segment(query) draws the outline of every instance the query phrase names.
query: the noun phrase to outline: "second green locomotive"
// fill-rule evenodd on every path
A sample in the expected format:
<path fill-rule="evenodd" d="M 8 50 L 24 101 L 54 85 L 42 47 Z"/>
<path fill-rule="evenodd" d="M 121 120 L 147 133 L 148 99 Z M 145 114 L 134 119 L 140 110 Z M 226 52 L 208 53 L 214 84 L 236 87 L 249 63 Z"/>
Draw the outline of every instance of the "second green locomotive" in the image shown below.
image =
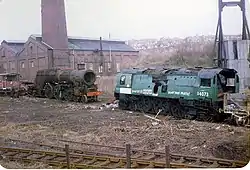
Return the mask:
<path fill-rule="evenodd" d="M 220 121 L 224 120 L 228 118 L 244 124 L 248 122 L 249 113 L 245 112 L 233 112 L 229 111 L 230 102 L 227 98 L 228 94 L 239 93 L 239 77 L 236 70 L 232 69 L 210 68 L 198 68 L 161 69 L 127 69 L 117 74 L 115 91 L 114 95 L 119 102 L 119 108 L 150 113 L 158 113 L 159 110 L 164 113 L 177 118 L 183 118 Z"/>

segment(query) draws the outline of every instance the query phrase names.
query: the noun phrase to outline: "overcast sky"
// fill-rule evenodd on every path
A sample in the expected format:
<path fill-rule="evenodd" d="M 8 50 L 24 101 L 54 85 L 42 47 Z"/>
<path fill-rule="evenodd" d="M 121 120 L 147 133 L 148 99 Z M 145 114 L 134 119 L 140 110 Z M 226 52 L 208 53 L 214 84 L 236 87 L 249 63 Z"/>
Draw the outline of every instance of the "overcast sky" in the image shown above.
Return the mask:
<path fill-rule="evenodd" d="M 197 34 L 202 35 L 215 34 L 218 13 L 217 0 L 65 0 L 66 4 L 66 11 L 68 34 L 70 36 L 92 37 L 97 38 L 101 36 L 107 38 L 110 31 L 111 38 L 127 40 L 130 39 L 155 38 L 166 37 L 183 37 Z M 41 17 L 40 0 L 0 0 L 0 41 L 4 39 L 9 40 L 26 40 L 30 34 L 41 34 Z M 241 12 L 236 6 L 231 8 L 225 8 L 223 12 L 223 25 L 225 34 L 239 34 L 241 31 Z M 247 0 L 247 9 L 249 9 L 250 0 Z M 248 22 L 250 22 L 250 15 L 247 13 Z"/>

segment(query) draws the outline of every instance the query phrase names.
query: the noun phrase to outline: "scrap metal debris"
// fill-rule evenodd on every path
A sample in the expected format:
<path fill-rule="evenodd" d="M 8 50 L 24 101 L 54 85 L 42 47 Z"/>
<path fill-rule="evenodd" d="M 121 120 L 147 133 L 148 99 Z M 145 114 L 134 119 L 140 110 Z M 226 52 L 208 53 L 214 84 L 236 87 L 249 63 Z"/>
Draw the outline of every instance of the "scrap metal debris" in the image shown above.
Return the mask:
<path fill-rule="evenodd" d="M 100 110 L 101 108 L 101 110 L 105 108 L 115 110 L 113 109 L 118 108 L 118 104 L 119 100 L 114 100 L 116 101 L 105 103 L 107 104 L 102 104 L 99 108 Z"/>

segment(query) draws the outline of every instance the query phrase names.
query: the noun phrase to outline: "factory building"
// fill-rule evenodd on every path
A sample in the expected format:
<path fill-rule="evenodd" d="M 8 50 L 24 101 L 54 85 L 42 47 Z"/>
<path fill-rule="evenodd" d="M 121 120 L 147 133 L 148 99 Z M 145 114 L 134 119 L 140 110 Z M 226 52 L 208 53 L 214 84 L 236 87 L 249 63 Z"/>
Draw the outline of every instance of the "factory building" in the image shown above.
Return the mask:
<path fill-rule="evenodd" d="M 68 49 L 54 49 L 49 45 L 43 42 L 41 36 L 37 35 L 31 35 L 26 42 L 3 41 L 0 46 L 0 72 L 17 72 L 22 75 L 22 79 L 26 80 L 33 81 L 35 77 L 37 71 L 41 69 L 46 69 L 56 67 L 62 67 L 78 69 L 84 69 L 82 70 L 90 69 L 94 70 L 97 74 L 107 76 L 111 76 L 118 72 L 123 68 L 128 67 L 130 62 L 131 63 L 138 58 L 139 52 L 135 50 L 122 41 L 112 41 L 102 40 L 102 48 L 104 63 L 105 64 L 101 65 L 102 61 L 101 62 L 100 40 L 78 38 L 68 37 Z M 65 56 L 69 58 L 65 61 Z"/>
<path fill-rule="evenodd" d="M 123 41 L 106 40 L 81 38 L 75 37 L 69 37 L 67 34 L 67 30 L 65 12 L 65 5 L 64 0 L 41 0 L 42 22 L 42 35 L 31 35 L 27 41 L 20 42 L 4 40 L 0 46 L 0 72 L 16 72 L 21 74 L 23 80 L 33 81 L 38 70 L 58 67 L 63 68 L 70 68 L 86 70 L 87 69 L 93 69 L 97 74 L 105 76 L 113 75 L 129 65 L 131 63 L 138 59 L 139 51 L 136 50 L 129 46 Z"/>

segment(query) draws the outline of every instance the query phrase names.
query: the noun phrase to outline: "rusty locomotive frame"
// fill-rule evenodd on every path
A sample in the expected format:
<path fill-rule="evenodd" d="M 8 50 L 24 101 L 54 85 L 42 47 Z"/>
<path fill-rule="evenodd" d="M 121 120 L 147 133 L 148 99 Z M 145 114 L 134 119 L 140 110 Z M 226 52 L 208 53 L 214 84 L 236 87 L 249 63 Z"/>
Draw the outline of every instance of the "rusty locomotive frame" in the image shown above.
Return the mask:
<path fill-rule="evenodd" d="M 6 73 L 0 74 L 3 78 L 0 81 L 0 93 L 13 97 L 18 97 L 21 95 L 26 95 L 34 97 L 45 97 L 51 99 L 55 98 L 55 99 L 59 100 L 74 101 L 87 103 L 87 102 L 91 101 L 95 102 L 98 101 L 98 97 L 104 92 L 99 91 L 97 85 L 95 84 L 96 78 L 96 74 L 91 70 L 78 70 L 70 69 L 54 68 L 52 69 L 48 69 L 38 70 L 35 78 L 34 82 L 22 81 L 20 79 L 21 75 L 17 73 Z"/>

